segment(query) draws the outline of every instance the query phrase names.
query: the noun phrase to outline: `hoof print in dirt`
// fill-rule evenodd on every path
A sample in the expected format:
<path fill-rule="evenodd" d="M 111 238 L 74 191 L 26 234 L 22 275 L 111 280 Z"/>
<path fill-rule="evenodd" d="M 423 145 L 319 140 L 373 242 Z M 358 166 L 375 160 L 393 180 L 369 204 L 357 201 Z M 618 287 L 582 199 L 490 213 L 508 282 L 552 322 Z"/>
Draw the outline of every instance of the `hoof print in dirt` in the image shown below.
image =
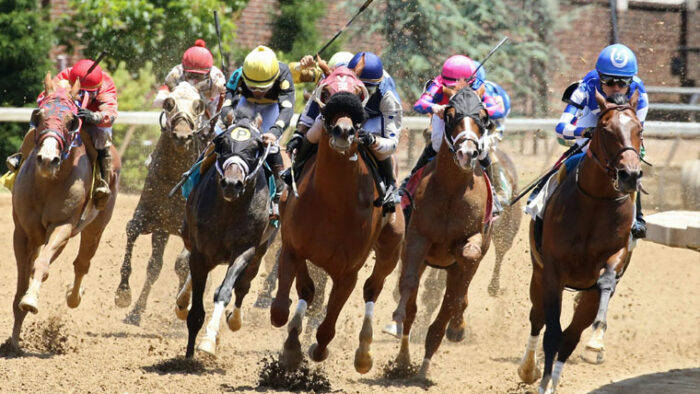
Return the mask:
<path fill-rule="evenodd" d="M 175 357 L 170 359 L 161 361 L 151 366 L 143 367 L 146 372 L 157 373 L 162 375 L 167 374 L 193 374 L 197 375 L 214 374 L 225 374 L 225 370 L 217 363 L 213 359 L 206 358 L 202 360 L 182 357 Z"/>
<path fill-rule="evenodd" d="M 75 338 L 66 333 L 67 329 L 65 322 L 58 316 L 49 316 L 45 321 L 34 322 L 25 328 L 20 344 L 24 351 L 35 353 L 41 353 L 55 355 L 62 355 L 78 351 L 74 345 Z"/>
<path fill-rule="evenodd" d="M 382 378 L 398 382 L 402 385 L 422 387 L 426 389 L 434 385 L 435 383 L 428 379 L 421 378 L 418 376 L 420 369 L 420 363 L 411 363 L 407 365 L 403 363 L 400 363 L 395 360 L 391 360 L 382 366 Z"/>
<path fill-rule="evenodd" d="M 328 392 L 331 390 L 331 385 L 323 370 L 317 368 L 312 370 L 308 366 L 308 362 L 304 359 L 299 368 L 293 371 L 287 371 L 284 366 L 279 360 L 279 357 L 276 358 L 272 355 L 267 355 L 257 364 L 260 366 L 259 379 L 259 385 L 262 387 L 268 387 L 274 389 L 282 389 L 290 391 L 313 392 L 317 393 Z"/>

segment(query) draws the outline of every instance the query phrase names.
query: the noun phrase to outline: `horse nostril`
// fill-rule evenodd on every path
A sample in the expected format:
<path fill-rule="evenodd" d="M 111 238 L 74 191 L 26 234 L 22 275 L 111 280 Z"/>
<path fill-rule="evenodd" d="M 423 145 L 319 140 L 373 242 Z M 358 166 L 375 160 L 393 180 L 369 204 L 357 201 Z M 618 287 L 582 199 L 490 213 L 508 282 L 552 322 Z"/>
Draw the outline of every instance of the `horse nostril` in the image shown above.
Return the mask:
<path fill-rule="evenodd" d="M 51 161 L 50 165 L 53 166 L 58 166 L 60 162 L 60 159 L 58 157 L 54 157 Z"/>

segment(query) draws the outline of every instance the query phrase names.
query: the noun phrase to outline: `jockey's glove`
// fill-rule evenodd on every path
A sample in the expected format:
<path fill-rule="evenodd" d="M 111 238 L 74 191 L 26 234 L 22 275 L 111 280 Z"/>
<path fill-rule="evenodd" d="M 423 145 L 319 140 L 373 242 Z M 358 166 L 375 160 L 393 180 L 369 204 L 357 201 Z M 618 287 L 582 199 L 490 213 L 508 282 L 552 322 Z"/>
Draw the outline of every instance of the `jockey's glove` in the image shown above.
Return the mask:
<path fill-rule="evenodd" d="M 286 148 L 287 153 L 291 154 L 293 152 L 297 149 L 299 148 L 303 141 L 304 137 L 305 136 L 297 131 L 295 131 L 293 135 L 287 143 Z"/>
<path fill-rule="evenodd" d="M 268 129 L 267 133 L 269 133 L 274 134 L 279 140 L 279 138 L 283 133 L 283 132 L 282 128 L 277 125 L 273 125 Z"/>
<path fill-rule="evenodd" d="M 102 114 L 99 112 L 92 111 L 88 109 L 84 108 L 79 108 L 78 111 L 78 116 L 83 119 L 86 123 L 93 124 L 99 124 L 102 120 Z"/>
<path fill-rule="evenodd" d="M 219 118 L 225 126 L 229 126 L 230 122 L 234 121 L 233 120 L 233 106 L 229 105 L 230 106 L 223 106 L 221 109 Z"/>
<path fill-rule="evenodd" d="M 585 138 L 592 138 L 594 129 L 593 127 L 590 127 L 583 130 L 582 135 Z"/>
<path fill-rule="evenodd" d="M 363 144 L 368 147 L 371 147 L 376 141 L 376 137 L 371 133 L 364 130 L 362 130 L 358 133 L 358 137 Z"/>

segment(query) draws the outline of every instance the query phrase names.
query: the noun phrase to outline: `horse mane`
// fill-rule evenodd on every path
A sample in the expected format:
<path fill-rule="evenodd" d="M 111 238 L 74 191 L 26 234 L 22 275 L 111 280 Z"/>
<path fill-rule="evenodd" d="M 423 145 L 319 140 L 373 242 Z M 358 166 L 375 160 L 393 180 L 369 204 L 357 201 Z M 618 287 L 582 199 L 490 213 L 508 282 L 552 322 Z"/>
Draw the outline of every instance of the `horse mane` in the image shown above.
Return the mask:
<path fill-rule="evenodd" d="M 624 105 L 629 103 L 629 97 L 626 95 L 622 93 L 617 93 L 607 97 L 606 101 L 613 104 L 618 105 Z"/>
<path fill-rule="evenodd" d="M 339 92 L 330 97 L 323 110 L 323 116 L 327 122 L 330 121 L 340 114 L 348 114 L 352 120 L 353 124 L 361 124 L 366 120 L 366 115 L 360 98 L 354 94 L 349 92 Z"/>

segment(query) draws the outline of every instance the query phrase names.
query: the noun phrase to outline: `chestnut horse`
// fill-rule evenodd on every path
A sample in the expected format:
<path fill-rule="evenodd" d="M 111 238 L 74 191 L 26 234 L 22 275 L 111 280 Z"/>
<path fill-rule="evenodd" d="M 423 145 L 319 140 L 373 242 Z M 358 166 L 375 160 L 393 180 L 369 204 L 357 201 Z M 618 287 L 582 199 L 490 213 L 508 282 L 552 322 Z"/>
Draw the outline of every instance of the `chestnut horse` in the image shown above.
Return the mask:
<path fill-rule="evenodd" d="M 428 265 L 447 270 L 445 295 L 437 317 L 429 328 L 426 338 L 424 359 L 419 373 L 421 377 L 426 378 L 431 358 L 441 343 L 449 322 L 448 339 L 455 341 L 463 340 L 465 325 L 463 315 L 468 303 L 467 290 L 479 264 L 489 247 L 491 235 L 491 193 L 486 175 L 476 163 L 483 144 L 480 139 L 482 135 L 487 114 L 481 103 L 482 87 L 476 92 L 470 89 L 462 89 L 451 98 L 445 112 L 445 138 L 436 159 L 427 165 L 414 196 L 415 209 L 409 222 L 402 254 L 402 267 L 399 285 L 401 297 L 393 317 L 402 333 L 401 345 L 397 361 L 400 365 L 410 365 L 409 336 L 417 311 L 416 298 L 421 276 Z"/>
<path fill-rule="evenodd" d="M 336 69 L 318 89 L 334 91 L 321 111 L 324 121 L 316 156 L 307 162 L 300 177 L 298 199 L 288 192 L 283 197 L 281 207 L 281 223 L 282 245 L 279 261 L 278 290 L 271 307 L 271 321 L 274 326 L 280 327 L 288 321 L 291 301 L 289 297 L 290 288 L 295 278 L 299 301 L 294 315 L 288 326 L 289 332 L 281 359 L 288 369 L 296 369 L 302 358 L 301 345 L 299 341 L 304 313 L 314 297 L 314 285 L 304 261 L 308 260 L 325 271 L 333 281 L 325 318 L 316 333 L 317 342 L 309 350 L 310 358 L 318 362 L 328 358 L 328 345 L 336 333 L 335 325 L 342 308 L 355 287 L 359 271 L 365 263 L 371 250 L 375 250 L 376 260 L 372 273 L 363 286 L 365 312 L 359 347 L 355 355 L 355 369 L 364 374 L 371 369 L 373 362 L 371 354 L 373 308 L 387 275 L 391 273 L 397 264 L 403 239 L 404 225 L 401 210 L 383 217 L 381 208 L 372 204 L 379 196 L 372 174 L 362 155 L 370 154 L 358 136 L 359 129 L 365 118 L 363 104 L 357 94 L 359 89 L 366 94 L 364 87 L 352 72 L 341 78 L 334 77 L 349 70 L 341 67 Z"/>
<path fill-rule="evenodd" d="M 607 100 L 596 91 L 596 100 L 601 111 L 587 154 L 575 169 L 571 172 L 554 192 L 547 203 L 543 216 L 540 248 L 535 222 L 531 222 L 530 243 L 533 271 L 530 286 L 531 309 L 530 314 L 531 331 L 526 351 L 517 371 L 524 382 L 533 383 L 541 374 L 536 365 L 535 350 L 542 327 L 546 324 L 544 339 L 545 364 L 539 392 L 555 392 L 564 364 L 575 348 L 584 329 L 593 324 L 594 338 L 598 338 L 602 349 L 602 336 L 606 326 L 606 313 L 611 296 L 630 259 L 630 230 L 635 214 L 634 193 L 641 187 L 640 180 L 642 176 L 640 154 L 642 126 L 635 114 L 638 96 L 636 91 L 629 100 L 623 95 L 615 95 Z M 583 290 L 569 327 L 562 333 L 560 322 L 562 295 L 564 287 Z"/>
<path fill-rule="evenodd" d="M 75 102 L 78 96 L 79 80 L 73 87 L 55 86 L 48 73 L 45 79 L 45 96 L 32 115 L 32 123 L 36 125 L 36 145 L 18 172 L 12 197 L 13 217 L 15 227 L 13 240 L 18 272 L 17 288 L 13 304 L 14 322 L 11 345 L 19 350 L 19 337 L 22 324 L 27 312 L 37 313 L 39 308 L 39 289 L 48 276 L 49 265 L 58 257 L 71 237 L 81 233 L 79 253 L 73 263 L 75 276 L 73 284 L 66 294 L 67 305 L 75 309 L 80 303 L 83 290 L 81 284 L 99 244 L 102 234 L 111 217 L 116 199 L 120 167 L 119 155 L 112 146 L 113 173 L 109 182 L 112 194 L 104 210 L 98 211 L 92 202 L 93 166 L 86 152 L 85 144 L 78 145 L 75 138 L 80 125 Z M 81 138 L 89 138 L 86 133 L 82 133 Z"/>

